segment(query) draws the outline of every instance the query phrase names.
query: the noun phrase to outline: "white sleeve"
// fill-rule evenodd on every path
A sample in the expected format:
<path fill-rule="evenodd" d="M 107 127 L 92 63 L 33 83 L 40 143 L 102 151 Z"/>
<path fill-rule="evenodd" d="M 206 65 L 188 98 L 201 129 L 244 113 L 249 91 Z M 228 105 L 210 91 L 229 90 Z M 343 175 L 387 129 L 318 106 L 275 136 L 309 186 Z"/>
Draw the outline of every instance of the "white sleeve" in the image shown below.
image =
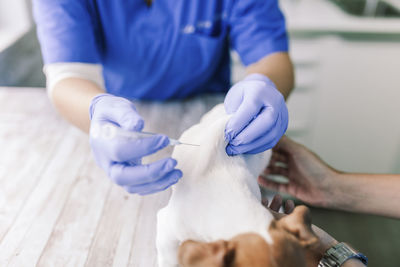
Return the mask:
<path fill-rule="evenodd" d="M 100 64 L 78 63 L 51 63 L 44 66 L 43 70 L 46 76 L 46 85 L 48 94 L 51 100 L 52 99 L 51 95 L 55 85 L 61 80 L 67 78 L 75 77 L 89 80 L 95 83 L 99 86 L 104 90 L 105 89 L 104 80 L 102 74 L 102 67 Z"/>

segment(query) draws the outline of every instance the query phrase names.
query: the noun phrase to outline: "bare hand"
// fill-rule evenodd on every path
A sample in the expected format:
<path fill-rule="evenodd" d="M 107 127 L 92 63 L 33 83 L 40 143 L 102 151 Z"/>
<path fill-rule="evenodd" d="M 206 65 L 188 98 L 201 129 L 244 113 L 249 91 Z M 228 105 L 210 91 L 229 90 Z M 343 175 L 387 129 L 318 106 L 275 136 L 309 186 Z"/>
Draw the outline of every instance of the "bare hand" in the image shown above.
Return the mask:
<path fill-rule="evenodd" d="M 313 205 L 322 206 L 326 206 L 329 198 L 330 191 L 333 185 L 334 179 L 339 173 L 327 165 L 316 155 L 302 145 L 298 144 L 284 136 L 276 146 L 274 147 L 270 163 L 259 178 L 259 184 L 264 187 L 280 192 L 288 193 L 305 202 Z M 284 176 L 288 178 L 288 183 L 280 183 L 272 181 L 267 178 L 270 174 Z"/>
<path fill-rule="evenodd" d="M 262 200 L 262 204 L 272 213 L 275 218 L 275 219 L 279 219 L 287 214 L 289 214 L 294 210 L 295 206 L 294 202 L 292 200 L 288 200 L 284 202 L 283 201 L 282 196 L 278 194 L 276 194 L 272 200 L 270 204 L 267 198 L 263 198 Z M 284 213 L 280 213 L 279 211 L 281 207 L 283 207 Z"/>

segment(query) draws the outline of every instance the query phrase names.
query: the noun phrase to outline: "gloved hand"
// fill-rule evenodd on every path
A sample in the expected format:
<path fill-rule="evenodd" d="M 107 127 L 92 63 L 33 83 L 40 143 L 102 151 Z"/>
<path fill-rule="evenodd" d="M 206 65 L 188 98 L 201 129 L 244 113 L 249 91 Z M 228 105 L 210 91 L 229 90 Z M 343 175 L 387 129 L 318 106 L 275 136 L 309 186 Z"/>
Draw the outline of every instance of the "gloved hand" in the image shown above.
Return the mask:
<path fill-rule="evenodd" d="M 226 150 L 227 154 L 231 156 L 245 153 L 254 154 L 262 152 L 275 146 L 287 129 L 288 123 L 288 112 L 283 95 L 277 89 L 273 82 L 263 75 L 259 74 L 251 74 L 241 81 L 237 83 L 230 89 L 225 98 L 224 103 L 227 114 L 233 114 L 226 126 L 225 131 L 225 139 L 228 143 Z"/>
<path fill-rule="evenodd" d="M 102 94 L 93 98 L 90 107 L 91 130 L 90 141 L 91 147 L 96 161 L 106 172 L 112 181 L 121 186 L 130 193 L 136 193 L 143 195 L 154 193 L 164 190 L 176 183 L 182 176 L 182 171 L 175 169 L 177 162 L 171 158 L 166 158 L 147 165 L 141 165 L 141 158 L 151 154 L 169 145 L 169 138 L 163 134 L 141 139 L 130 139 L 123 137 L 116 137 L 112 139 L 108 139 L 102 138 L 93 134 L 94 129 L 105 123 L 112 123 L 117 125 L 126 130 L 135 131 L 141 131 L 144 126 L 144 121 L 137 112 L 133 104 L 127 99 L 106 94 Z"/>

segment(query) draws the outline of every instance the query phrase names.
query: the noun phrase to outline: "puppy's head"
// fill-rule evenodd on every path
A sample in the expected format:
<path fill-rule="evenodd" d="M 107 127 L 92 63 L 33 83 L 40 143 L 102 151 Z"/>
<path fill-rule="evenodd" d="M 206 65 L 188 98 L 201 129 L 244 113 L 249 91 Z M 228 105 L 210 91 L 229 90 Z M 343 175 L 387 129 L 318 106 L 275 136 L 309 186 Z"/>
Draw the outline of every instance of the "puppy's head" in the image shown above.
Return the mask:
<path fill-rule="evenodd" d="M 289 215 L 273 221 L 269 227 L 269 232 L 273 240 L 273 244 L 267 243 L 264 238 L 257 234 L 251 233 L 247 233 L 239 235 L 227 241 L 221 240 L 209 243 L 193 241 L 192 240 L 186 241 L 180 246 L 178 254 L 180 265 L 184 267 L 246 267 L 250 266 L 255 267 L 277 267 L 281 266 L 292 267 L 306 266 L 307 261 L 318 262 L 315 255 L 309 252 L 310 248 L 318 243 L 318 239 L 311 228 L 311 221 L 309 211 L 305 206 L 299 206 Z"/>

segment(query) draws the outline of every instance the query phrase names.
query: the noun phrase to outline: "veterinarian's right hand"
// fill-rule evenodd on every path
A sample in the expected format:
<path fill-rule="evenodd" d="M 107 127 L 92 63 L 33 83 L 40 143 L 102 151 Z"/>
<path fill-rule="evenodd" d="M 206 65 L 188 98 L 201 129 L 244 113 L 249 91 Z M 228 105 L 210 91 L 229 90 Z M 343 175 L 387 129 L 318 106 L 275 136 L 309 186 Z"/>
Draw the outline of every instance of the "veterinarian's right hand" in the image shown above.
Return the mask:
<path fill-rule="evenodd" d="M 335 182 L 338 178 L 338 172 L 326 164 L 317 156 L 305 147 L 295 142 L 284 136 L 276 146 L 274 147 L 270 163 L 259 178 L 259 182 L 261 186 L 269 188 L 276 191 L 290 194 L 305 202 L 313 205 L 327 207 L 333 200 L 333 191 Z M 268 175 L 281 175 L 288 178 L 288 183 L 278 183 L 267 179 Z"/>
<path fill-rule="evenodd" d="M 136 193 L 143 195 L 155 193 L 166 189 L 177 182 L 182 176 L 182 171 L 175 169 L 177 162 L 171 158 L 167 158 L 145 165 L 141 163 L 142 157 L 152 154 L 169 145 L 169 138 L 163 134 L 141 139 L 130 139 L 122 137 L 116 137 L 111 139 L 103 138 L 90 134 L 90 143 L 96 162 L 104 169 L 111 180 L 122 187 L 130 193 Z M 144 121 L 137 112 L 132 102 L 124 98 L 113 96 L 109 94 L 101 94 L 92 99 L 90 107 L 91 131 L 100 125 L 107 123 L 112 123 L 126 130 L 133 131 L 141 131 L 144 126 Z"/>

